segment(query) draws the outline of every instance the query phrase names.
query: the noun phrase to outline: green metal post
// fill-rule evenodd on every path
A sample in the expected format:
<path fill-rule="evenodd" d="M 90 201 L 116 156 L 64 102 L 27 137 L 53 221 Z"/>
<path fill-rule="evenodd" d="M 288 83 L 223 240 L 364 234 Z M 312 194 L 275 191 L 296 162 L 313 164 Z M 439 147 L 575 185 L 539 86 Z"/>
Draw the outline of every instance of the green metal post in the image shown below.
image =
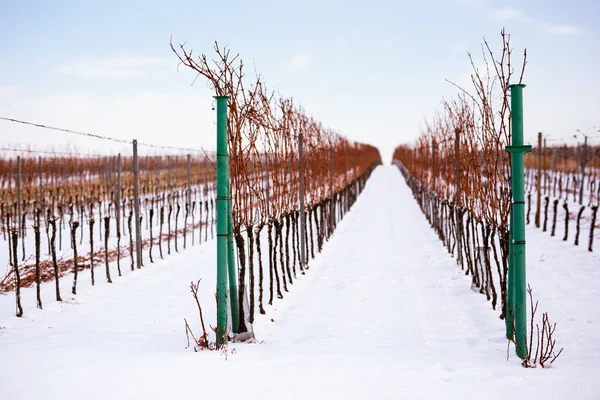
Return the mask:
<path fill-rule="evenodd" d="M 227 305 L 228 301 L 227 297 L 228 273 L 228 247 L 227 243 L 228 231 L 228 209 L 229 193 L 227 131 L 227 106 L 228 96 L 215 96 L 216 101 L 217 123 L 217 198 L 216 202 L 217 208 L 216 222 L 217 228 L 217 321 L 216 339 L 218 347 L 227 343 Z"/>
<path fill-rule="evenodd" d="M 530 146 L 523 145 L 523 99 L 522 92 L 525 85 L 521 84 L 510 85 L 511 95 L 511 129 L 512 135 L 511 146 L 507 146 L 506 150 L 512 154 L 512 176 L 511 181 L 512 203 L 512 224 L 510 228 L 512 239 L 510 244 L 513 263 L 512 270 L 509 274 L 510 281 L 508 286 L 512 285 L 514 300 L 513 306 L 514 312 L 515 342 L 518 356 L 522 359 L 527 359 L 527 319 L 526 296 L 526 269 L 525 224 L 524 177 L 524 153 L 532 150 Z"/>
<path fill-rule="evenodd" d="M 237 275 L 235 255 L 233 239 L 231 204 L 231 196 L 229 196 L 228 203 L 228 211 L 227 216 L 228 224 L 228 234 L 227 238 L 228 254 L 228 266 L 229 288 L 229 294 L 231 313 L 232 329 L 234 333 L 239 333 L 239 310 L 237 280 Z M 230 177 L 228 172 L 227 180 L 228 188 L 230 188 Z"/>

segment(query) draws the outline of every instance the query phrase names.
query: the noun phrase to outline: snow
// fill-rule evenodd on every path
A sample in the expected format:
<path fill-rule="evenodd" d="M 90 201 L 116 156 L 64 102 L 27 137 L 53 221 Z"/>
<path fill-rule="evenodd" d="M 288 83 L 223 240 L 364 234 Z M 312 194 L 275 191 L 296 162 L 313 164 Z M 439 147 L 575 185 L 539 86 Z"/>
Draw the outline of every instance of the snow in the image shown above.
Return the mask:
<path fill-rule="evenodd" d="M 507 362 L 504 323 L 483 296 L 469 289 L 471 280 L 455 264 L 419 209 L 396 166 L 377 167 L 364 191 L 305 275 L 299 276 L 283 300 L 276 300 L 265 316 L 258 315 L 254 328 L 259 344 L 230 344 L 227 351 L 197 352 L 187 349 L 183 318 L 187 319 L 198 336 L 200 329 L 197 310 L 189 291 L 190 281 L 201 278 L 200 291 L 206 324 L 215 325 L 215 241 L 193 247 L 116 279 L 111 286 L 99 279 L 93 288 L 86 273 L 79 280 L 78 296 L 66 295 L 70 274 L 63 278 L 64 303 L 52 301 L 52 283 L 43 284 L 44 310 L 35 309 L 35 289 L 23 289 L 24 318 L 14 318 L 14 294 L 0 296 L 0 392 L 5 399 L 166 399 L 195 397 L 304 399 L 327 398 L 361 399 L 504 398 L 600 399 L 600 385 L 596 378 L 600 357 L 600 257 L 528 227 L 528 277 L 541 311 L 548 311 L 552 321 L 557 321 L 557 345 L 566 349 L 551 369 L 523 369 L 512 348 Z"/>

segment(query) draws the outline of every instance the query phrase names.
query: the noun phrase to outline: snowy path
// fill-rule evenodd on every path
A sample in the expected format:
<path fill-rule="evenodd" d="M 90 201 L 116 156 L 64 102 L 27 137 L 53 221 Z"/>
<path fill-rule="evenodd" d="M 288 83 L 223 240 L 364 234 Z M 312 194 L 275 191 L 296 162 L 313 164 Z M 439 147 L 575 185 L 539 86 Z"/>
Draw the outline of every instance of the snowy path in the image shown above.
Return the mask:
<path fill-rule="evenodd" d="M 203 277 L 201 287 L 207 320 L 214 325 L 213 270 L 215 253 L 212 245 L 204 246 L 132 273 L 113 284 L 88 288 L 76 299 L 77 305 L 49 303 L 44 311 L 32 310 L 23 320 L 12 317 L 12 298 L 0 296 L 0 392 L 5 399 L 45 398 L 78 399 L 163 399 L 217 396 L 221 398 L 282 399 L 400 399 L 467 398 L 502 399 L 508 397 L 600 399 L 600 389 L 592 371 L 599 366 L 598 335 L 589 337 L 593 347 L 578 347 L 588 353 L 569 356 L 568 341 L 557 332 L 567 353 L 553 370 L 524 370 L 512 352 L 507 363 L 503 323 L 482 295 L 469 290 L 470 279 L 461 272 L 429 226 L 395 166 L 379 167 L 373 174 L 365 190 L 302 280 L 297 281 L 290 293 L 254 325 L 260 344 L 231 346 L 227 356 L 218 352 L 195 353 L 184 348 L 183 316 L 197 329 L 197 314 L 187 288 L 191 279 Z M 599 324 L 597 303 L 590 305 L 592 323 Z M 24 296 L 33 298 L 33 291 L 25 291 Z"/>

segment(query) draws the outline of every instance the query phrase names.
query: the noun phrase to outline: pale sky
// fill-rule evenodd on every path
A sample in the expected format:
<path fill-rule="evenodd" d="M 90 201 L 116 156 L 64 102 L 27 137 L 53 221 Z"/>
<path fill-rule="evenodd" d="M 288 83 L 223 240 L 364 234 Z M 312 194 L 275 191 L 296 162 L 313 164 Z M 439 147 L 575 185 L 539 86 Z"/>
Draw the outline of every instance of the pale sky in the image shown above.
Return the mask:
<path fill-rule="evenodd" d="M 458 92 L 444 79 L 467 85 L 470 69 L 467 50 L 478 56 L 483 36 L 498 50 L 502 26 L 511 34 L 516 57 L 527 47 L 528 65 L 525 80 L 525 137 L 532 142 L 539 130 L 556 139 L 571 138 L 577 128 L 590 133 L 592 140 L 600 128 L 600 2 L 593 0 L 537 0 L 515 1 L 484 0 L 360 1 L 130 1 L 0 0 L 0 116 L 14 118 L 115 137 L 185 147 L 215 148 L 214 113 L 211 109 L 212 94 L 202 78 L 191 87 L 195 75 L 186 69 L 177 70 L 177 62 L 168 45 L 171 34 L 176 42 L 186 42 L 195 52 L 211 54 L 214 40 L 240 54 L 251 73 L 254 66 L 263 76 L 268 86 L 286 97 L 293 97 L 308 113 L 350 139 L 370 143 L 380 148 L 386 163 L 395 145 L 417 139 L 424 120 L 439 106 L 442 99 Z M 63 149 L 69 144 L 85 152 L 98 154 L 119 148 L 118 144 L 95 141 L 0 121 L 0 146 L 27 145 L 37 149 Z"/>

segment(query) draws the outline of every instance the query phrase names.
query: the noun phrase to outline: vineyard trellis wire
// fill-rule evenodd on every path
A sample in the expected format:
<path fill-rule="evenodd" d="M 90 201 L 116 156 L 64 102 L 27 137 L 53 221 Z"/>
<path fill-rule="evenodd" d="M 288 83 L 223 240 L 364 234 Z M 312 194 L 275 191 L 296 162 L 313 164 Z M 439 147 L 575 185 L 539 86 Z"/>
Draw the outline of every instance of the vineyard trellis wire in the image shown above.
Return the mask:
<path fill-rule="evenodd" d="M 144 258 L 143 251 L 147 249 L 149 260 L 153 263 L 153 249 L 158 245 L 160 258 L 163 258 L 163 242 L 167 242 L 167 254 L 171 253 L 172 241 L 175 252 L 179 251 L 178 240 L 182 236 L 184 249 L 190 236 L 193 245 L 214 236 L 214 158 L 214 153 L 207 153 L 203 148 L 195 149 L 132 141 L 40 124 L 11 118 L 1 117 L 5 121 L 94 138 L 121 144 L 132 144 L 134 156 L 81 156 L 75 153 L 12 148 L 3 148 L 5 152 L 26 154 L 15 158 L 0 157 L 0 211 L 2 215 L 0 230 L 8 246 L 9 268 L 0 282 L 0 293 L 15 289 L 17 294 L 22 286 L 36 285 L 38 294 L 37 305 L 41 308 L 40 282 L 54 279 L 56 286 L 56 300 L 61 301 L 59 278 L 72 271 L 74 276 L 72 292 L 76 293 L 78 271 L 90 268 L 92 286 L 95 282 L 94 263 L 103 256 L 107 283 L 112 283 L 110 264 L 115 262 L 120 277 L 122 258 L 129 257 L 132 271 L 143 266 Z M 138 145 L 156 150 L 196 152 L 194 154 L 137 156 Z M 41 257 L 41 236 L 38 232 L 43 222 L 45 226 L 46 253 Z M 78 245 L 83 245 L 85 234 L 90 251 L 78 252 Z M 67 230 L 67 237 L 70 247 L 63 248 L 63 230 Z M 47 158 L 32 158 L 34 154 L 52 155 Z M 28 249 L 35 246 L 35 263 Z M 153 225 L 159 230 L 159 236 L 153 235 Z M 94 243 L 104 244 L 104 248 L 95 249 Z M 129 238 L 128 243 L 121 243 L 122 236 Z M 28 232 L 32 227 L 35 233 L 32 238 Z M 17 295 L 17 309 L 22 309 Z M 74 240 L 79 227 L 79 240 Z"/>

